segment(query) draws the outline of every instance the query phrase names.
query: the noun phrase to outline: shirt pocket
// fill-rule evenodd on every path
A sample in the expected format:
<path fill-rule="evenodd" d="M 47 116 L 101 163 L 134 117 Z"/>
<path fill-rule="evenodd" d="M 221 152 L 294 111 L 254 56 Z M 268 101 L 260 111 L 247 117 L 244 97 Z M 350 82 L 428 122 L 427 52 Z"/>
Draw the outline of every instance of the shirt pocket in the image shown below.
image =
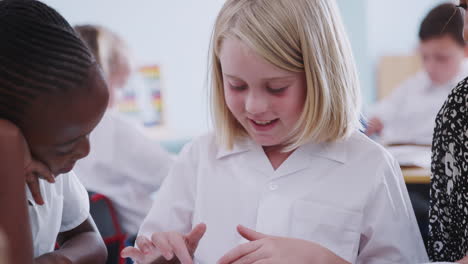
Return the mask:
<path fill-rule="evenodd" d="M 362 218 L 362 214 L 344 209 L 328 206 L 309 201 L 299 200 L 293 203 L 292 214 L 290 224 L 290 232 L 292 236 L 298 238 L 315 242 L 329 249 L 339 256 L 352 263 L 356 261 L 359 247 L 360 237 L 360 229 Z"/>

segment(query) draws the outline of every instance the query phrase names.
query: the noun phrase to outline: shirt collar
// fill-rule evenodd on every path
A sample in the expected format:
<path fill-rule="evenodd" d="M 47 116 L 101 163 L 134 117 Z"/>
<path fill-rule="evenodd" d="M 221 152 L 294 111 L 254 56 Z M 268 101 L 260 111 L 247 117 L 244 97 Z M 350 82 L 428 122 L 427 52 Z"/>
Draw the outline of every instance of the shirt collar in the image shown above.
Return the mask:
<path fill-rule="evenodd" d="M 253 150 L 255 146 L 254 145 L 253 141 L 247 138 L 243 138 L 235 141 L 232 148 L 230 149 L 225 145 L 224 144 L 219 147 L 218 150 L 216 158 L 219 159 L 236 154 L 244 152 L 251 150 Z"/>
<path fill-rule="evenodd" d="M 341 163 L 346 163 L 347 159 L 347 151 L 346 144 L 341 140 L 335 142 L 313 143 L 313 142 L 304 144 L 295 151 L 300 151 L 306 153 L 310 155 L 327 159 Z M 252 140 L 248 138 L 244 138 L 235 142 L 232 149 L 229 149 L 225 146 L 221 146 L 218 151 L 216 158 L 221 159 L 225 157 L 241 153 L 254 150 L 259 148 L 257 144 Z"/>

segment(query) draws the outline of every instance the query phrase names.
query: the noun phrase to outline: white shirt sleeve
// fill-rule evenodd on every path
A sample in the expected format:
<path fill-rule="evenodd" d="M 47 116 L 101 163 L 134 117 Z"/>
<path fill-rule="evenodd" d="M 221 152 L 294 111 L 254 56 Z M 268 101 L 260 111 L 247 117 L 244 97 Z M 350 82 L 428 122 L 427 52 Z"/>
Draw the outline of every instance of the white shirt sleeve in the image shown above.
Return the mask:
<path fill-rule="evenodd" d="M 395 160 L 387 156 L 378 170 L 376 176 L 378 180 L 371 195 L 367 200 L 364 213 L 366 216 L 362 229 L 361 242 L 357 264 L 418 263 L 427 262 L 428 259 L 417 224 L 415 219 L 413 210 L 399 166 Z"/>
<path fill-rule="evenodd" d="M 378 117 L 384 124 L 384 125 L 388 125 L 401 109 L 400 106 L 405 105 L 405 101 L 408 100 L 408 92 L 415 89 L 420 86 L 426 84 L 423 81 L 423 73 L 420 72 L 416 75 L 405 81 L 396 87 L 390 95 L 382 100 L 376 103 L 372 108 L 369 115 L 370 118 L 374 117 Z M 412 97 L 411 100 L 415 100 Z"/>
<path fill-rule="evenodd" d="M 197 185 L 197 168 L 192 144 L 188 143 L 183 149 L 156 196 L 155 200 L 151 209 L 140 228 L 139 235 L 143 235 L 150 237 L 152 233 L 166 231 L 177 231 L 182 233 L 186 233 L 190 231 L 192 227 L 192 220 L 194 208 Z"/>
<path fill-rule="evenodd" d="M 66 175 L 62 175 L 59 177 L 63 177 L 63 203 L 62 220 L 60 230 L 60 232 L 68 231 L 78 226 L 84 222 L 89 216 L 89 211 L 90 207 L 89 204 L 89 200 L 87 192 L 74 173 L 72 171 Z"/>
<path fill-rule="evenodd" d="M 113 164 L 113 166 L 118 166 L 119 170 L 124 174 L 133 177 L 127 181 L 134 185 L 138 184 L 140 192 L 143 188 L 146 193 L 151 193 L 158 189 L 164 179 L 168 174 L 169 170 L 173 163 L 173 158 L 166 150 L 162 148 L 158 142 L 150 138 L 138 127 L 124 120 L 116 121 L 115 138 L 115 147 L 118 152 L 115 156 L 119 158 L 115 161 L 119 164 Z"/>

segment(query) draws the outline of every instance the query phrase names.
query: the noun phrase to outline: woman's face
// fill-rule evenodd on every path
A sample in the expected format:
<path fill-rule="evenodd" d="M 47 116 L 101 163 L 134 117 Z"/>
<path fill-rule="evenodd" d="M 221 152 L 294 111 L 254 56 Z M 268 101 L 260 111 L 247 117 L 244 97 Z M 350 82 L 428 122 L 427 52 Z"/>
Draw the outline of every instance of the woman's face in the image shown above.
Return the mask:
<path fill-rule="evenodd" d="M 22 131 L 29 146 L 33 158 L 45 164 L 55 176 L 70 171 L 78 160 L 88 155 L 90 149 L 88 137 L 89 134 L 99 122 L 107 106 L 108 100 L 108 91 L 101 74 L 94 66 L 90 71 L 88 80 L 83 83 L 82 86 L 71 90 L 57 93 L 42 95 L 36 99 L 26 113 L 25 120 L 21 126 Z"/>

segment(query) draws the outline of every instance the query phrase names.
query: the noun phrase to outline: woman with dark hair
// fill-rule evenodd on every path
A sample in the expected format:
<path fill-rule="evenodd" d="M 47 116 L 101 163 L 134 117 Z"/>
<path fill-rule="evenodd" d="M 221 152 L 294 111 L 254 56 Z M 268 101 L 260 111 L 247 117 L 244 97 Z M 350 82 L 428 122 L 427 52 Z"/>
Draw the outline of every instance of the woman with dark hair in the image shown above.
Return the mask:
<path fill-rule="evenodd" d="M 431 181 L 429 223 L 429 239 L 427 247 L 430 259 L 434 261 L 456 261 L 465 257 L 468 251 L 468 78 L 464 78 L 452 91 L 437 115 L 432 146 L 432 172 Z M 464 16 L 464 39 L 468 40 L 468 16 L 466 12 L 467 4 L 466 0 L 460 0 L 459 9 L 453 12 L 461 12 Z M 468 263 L 468 259 L 464 259 L 459 263 Z"/>

